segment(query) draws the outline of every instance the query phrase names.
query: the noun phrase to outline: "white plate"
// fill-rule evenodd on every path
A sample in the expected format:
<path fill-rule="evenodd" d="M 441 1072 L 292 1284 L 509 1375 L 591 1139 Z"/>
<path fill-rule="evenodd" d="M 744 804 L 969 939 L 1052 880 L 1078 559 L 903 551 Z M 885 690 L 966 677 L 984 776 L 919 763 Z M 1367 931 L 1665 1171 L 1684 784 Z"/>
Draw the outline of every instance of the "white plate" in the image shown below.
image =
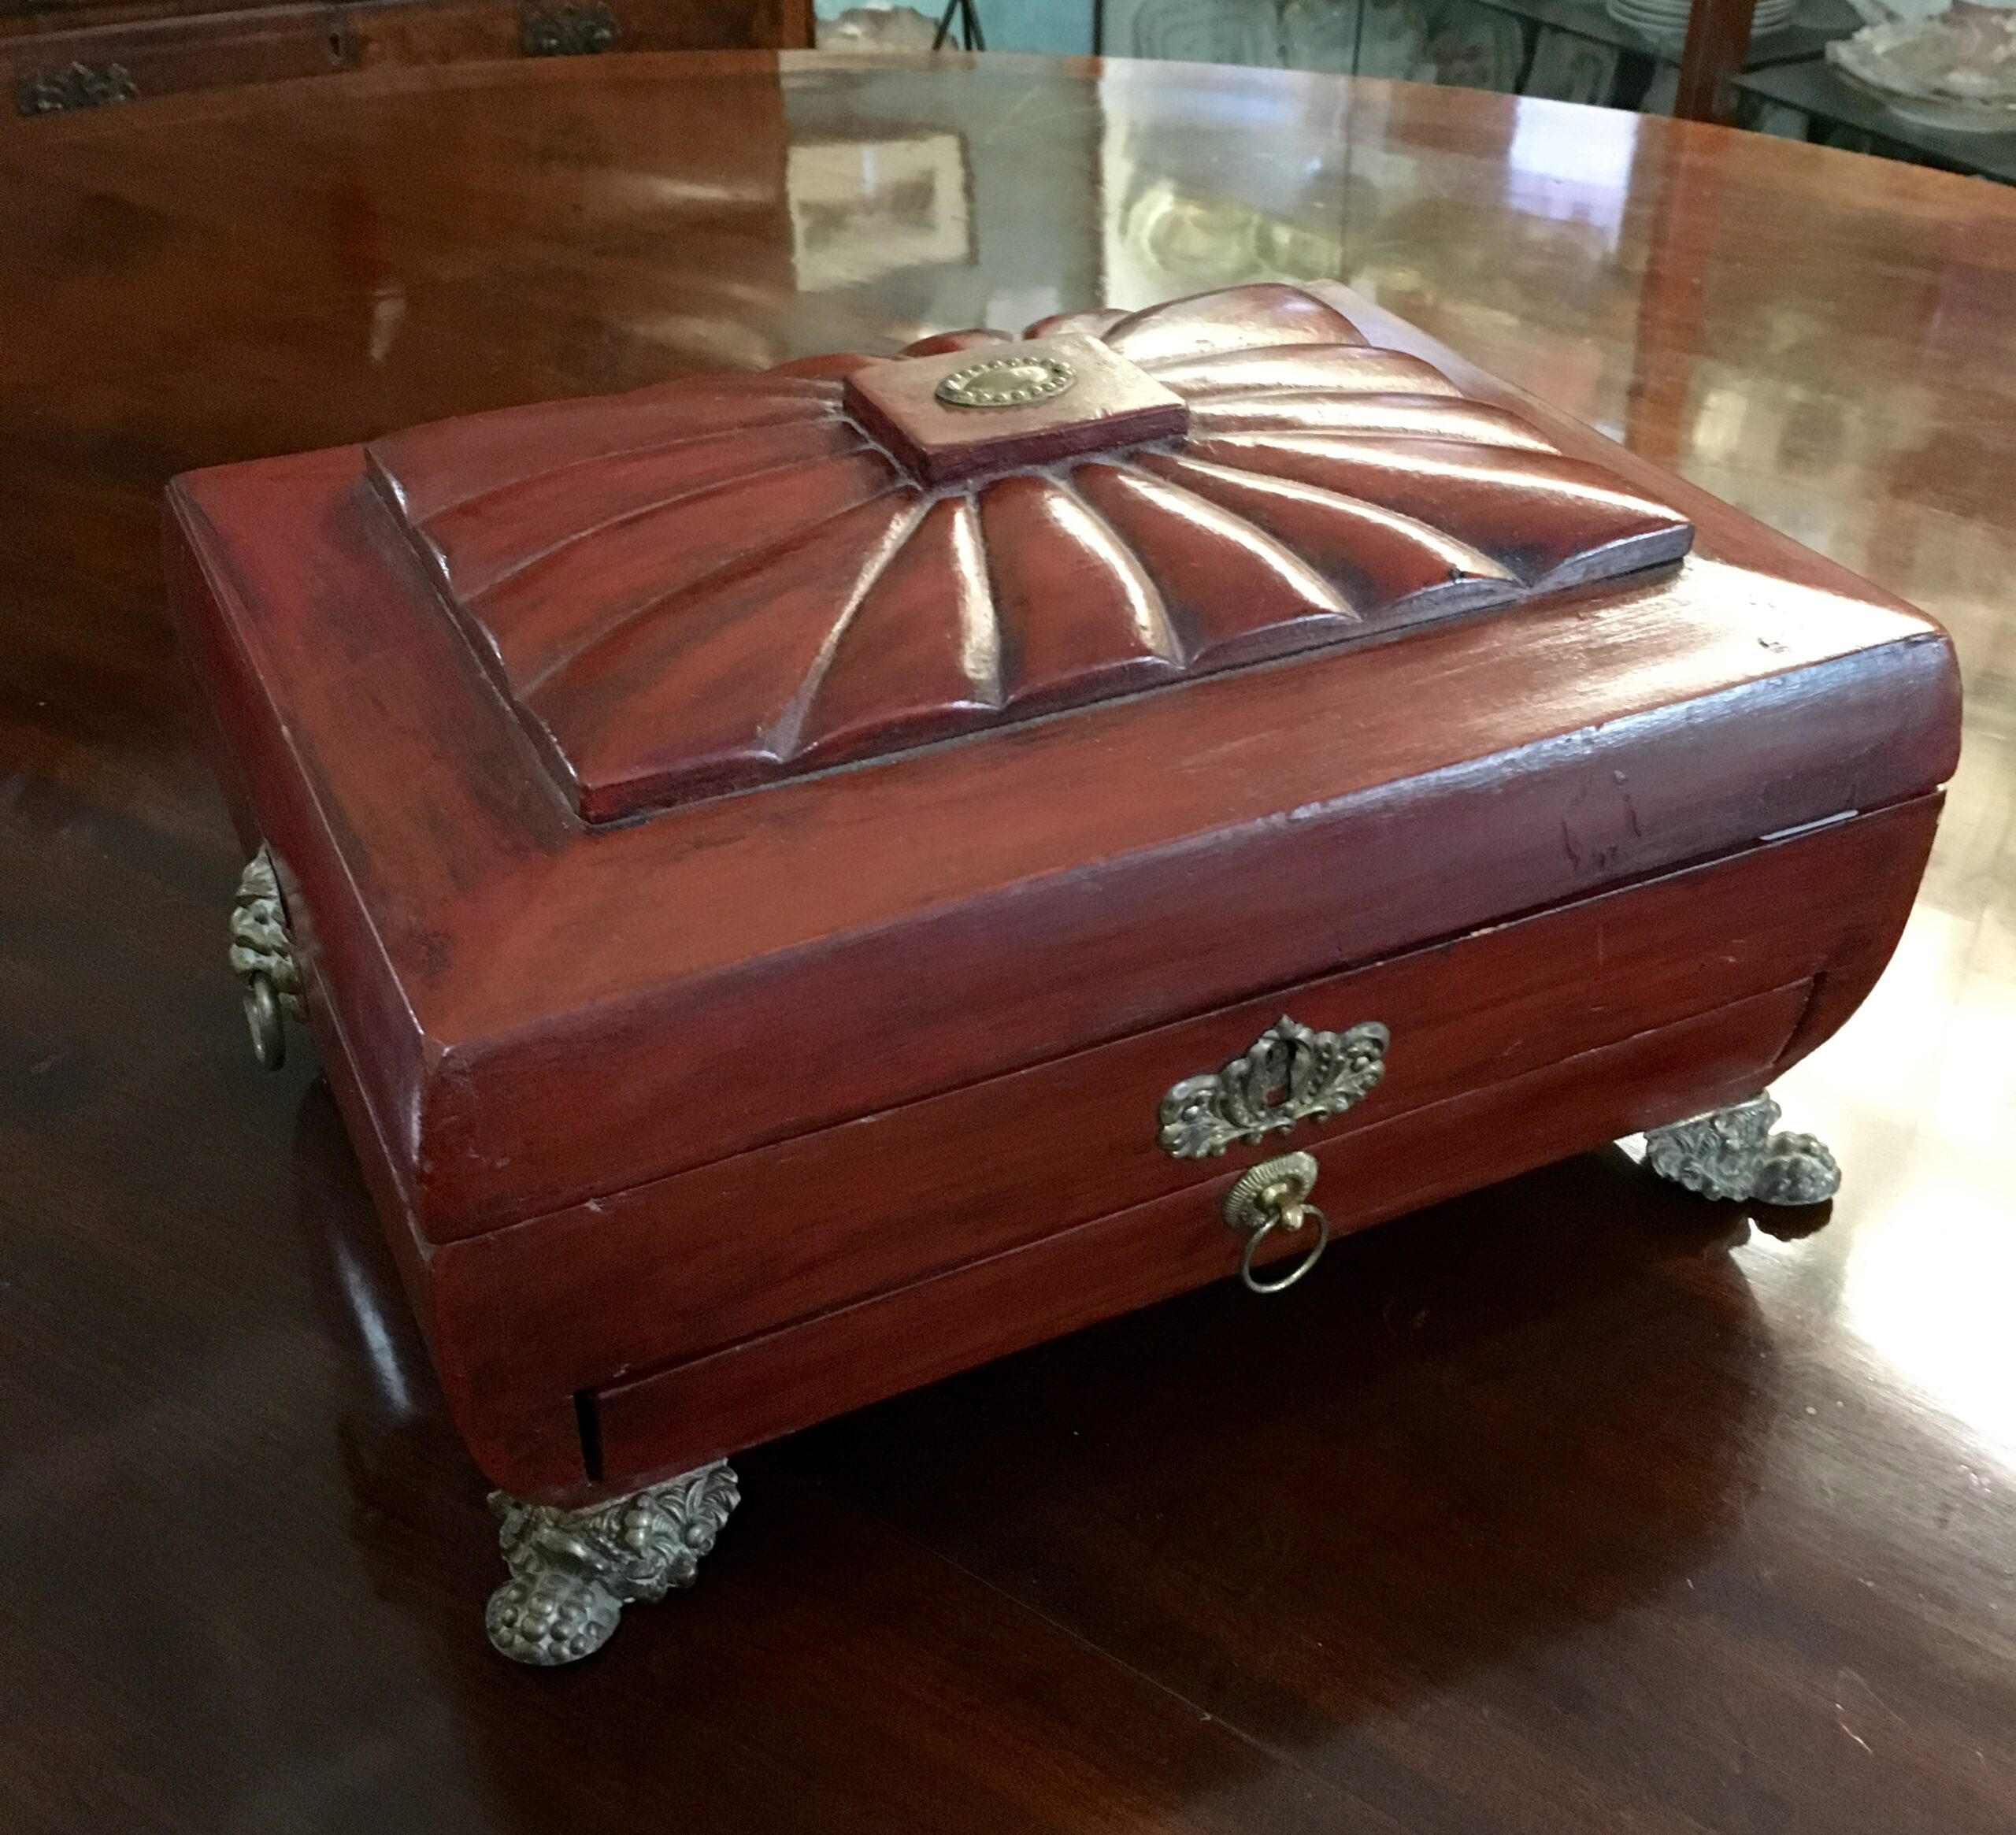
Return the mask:
<path fill-rule="evenodd" d="M 1613 16 L 1639 24 L 1685 28 L 1692 9 L 1686 6 L 1670 6 L 1660 0 L 1607 0 L 1606 10 Z M 1766 0 L 1755 9 L 1753 29 L 1772 29 L 1790 20 L 1796 9 L 1796 0 L 1784 0 L 1778 5 Z"/>
<path fill-rule="evenodd" d="M 2016 108 L 1956 102 L 1948 104 L 1933 98 L 1907 98 L 1886 96 L 1884 105 L 1888 111 L 1908 123 L 1948 132 L 1970 134 L 2016 134 Z"/>
<path fill-rule="evenodd" d="M 1676 13 L 1641 10 L 1625 4 L 1624 0 L 1610 0 L 1605 9 L 1612 18 L 1655 36 L 1684 36 L 1689 15 L 1684 10 Z M 1792 20 L 1794 9 L 1788 7 L 1781 12 L 1768 13 L 1760 9 L 1753 22 L 1752 36 L 1765 35 L 1784 28 Z"/>
<path fill-rule="evenodd" d="M 1653 29 L 1684 31 L 1689 17 L 1688 10 L 1664 11 L 1655 6 L 1633 6 L 1629 0 L 1610 0 L 1606 9 L 1611 16 L 1625 22 Z M 1778 9 L 1758 8 L 1754 19 L 1753 32 L 1777 30 L 1792 20 L 1796 8 L 1789 5 Z"/>

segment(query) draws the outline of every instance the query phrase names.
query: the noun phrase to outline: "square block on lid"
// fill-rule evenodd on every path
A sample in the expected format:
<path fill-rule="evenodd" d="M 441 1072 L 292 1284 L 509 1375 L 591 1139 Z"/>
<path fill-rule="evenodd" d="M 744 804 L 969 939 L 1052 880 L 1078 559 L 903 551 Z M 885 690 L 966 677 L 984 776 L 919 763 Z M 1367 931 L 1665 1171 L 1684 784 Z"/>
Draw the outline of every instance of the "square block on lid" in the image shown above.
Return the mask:
<path fill-rule="evenodd" d="M 989 473 L 1180 436 L 1187 429 L 1189 413 L 1183 399 L 1106 345 L 1084 336 L 1060 336 L 877 363 L 854 372 L 845 379 L 846 407 L 921 483 L 940 488 Z M 972 398 L 979 406 L 945 399 L 941 391 Z M 947 388 L 965 377 L 971 380 L 965 389 Z"/>

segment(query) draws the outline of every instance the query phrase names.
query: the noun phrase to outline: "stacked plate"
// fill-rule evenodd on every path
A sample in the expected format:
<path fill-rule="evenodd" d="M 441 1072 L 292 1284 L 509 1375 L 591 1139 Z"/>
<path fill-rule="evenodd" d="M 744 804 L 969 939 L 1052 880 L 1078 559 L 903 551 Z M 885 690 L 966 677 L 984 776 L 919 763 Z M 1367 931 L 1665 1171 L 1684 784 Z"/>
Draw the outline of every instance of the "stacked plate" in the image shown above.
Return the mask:
<path fill-rule="evenodd" d="M 1606 0 L 1605 10 L 1610 17 L 1649 36 L 1677 43 L 1684 39 L 1691 9 L 1689 0 Z M 1798 0 L 1757 0 L 1752 28 L 1753 39 L 1777 31 L 1790 21 Z"/>
<path fill-rule="evenodd" d="M 1930 17 L 1888 19 L 1825 46 L 1826 57 L 1851 85 L 1873 96 L 1899 117 L 1917 124 L 1960 133 L 2016 132 L 2016 10 L 1955 6 Z"/>

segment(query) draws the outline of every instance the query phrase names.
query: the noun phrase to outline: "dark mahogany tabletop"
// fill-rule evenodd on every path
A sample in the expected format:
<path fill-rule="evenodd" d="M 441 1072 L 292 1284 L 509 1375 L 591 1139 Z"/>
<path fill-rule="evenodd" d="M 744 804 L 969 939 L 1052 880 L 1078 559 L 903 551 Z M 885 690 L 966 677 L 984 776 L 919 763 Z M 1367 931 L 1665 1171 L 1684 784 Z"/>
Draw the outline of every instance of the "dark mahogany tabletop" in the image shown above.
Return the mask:
<path fill-rule="evenodd" d="M 2016 194 L 1805 146 L 1503 96 L 1258 71 L 995 59 L 872 63 L 751 56 L 576 60 L 358 74 L 0 125 L 0 1829 L 41 1831 L 1164 1831 L 1979 1835 L 2016 1819 Z M 272 1078 L 254 1069 L 222 945 L 238 860 L 163 615 L 155 517 L 162 484 L 185 467 L 357 439 L 434 416 L 1091 306 L 1306 276 L 1340 277 L 1488 365 L 1940 615 L 1970 675 L 1968 749 L 1916 920 L 1869 1006 L 1779 1092 L 1847 1167 L 1830 1225 L 1787 1242 L 1597 1154 L 1343 1243 L 1290 1301 L 1264 1305 L 1227 1284 L 865 1412 L 739 1459 L 747 1499 L 692 1593 L 647 1611 L 579 1670 L 528 1673 L 491 1654 L 479 1622 L 496 1559 L 481 1484 L 447 1428 L 311 1051 Z"/>

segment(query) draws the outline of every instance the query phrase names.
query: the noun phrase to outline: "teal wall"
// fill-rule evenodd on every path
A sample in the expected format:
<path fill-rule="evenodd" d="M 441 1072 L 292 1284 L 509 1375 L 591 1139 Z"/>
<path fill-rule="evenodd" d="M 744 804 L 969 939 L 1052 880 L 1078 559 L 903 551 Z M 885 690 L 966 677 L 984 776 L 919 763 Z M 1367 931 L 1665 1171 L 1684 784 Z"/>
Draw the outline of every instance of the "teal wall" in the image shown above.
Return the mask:
<path fill-rule="evenodd" d="M 1051 54 L 1087 54 L 1091 51 L 1091 0 L 975 0 L 988 49 Z M 858 0 L 816 0 L 817 15 L 822 19 L 836 17 Z M 942 9 L 945 0 L 906 0 L 935 20 Z"/>
<path fill-rule="evenodd" d="M 1089 54 L 1091 50 L 1091 0 L 975 0 L 989 49 L 1058 54 Z"/>

